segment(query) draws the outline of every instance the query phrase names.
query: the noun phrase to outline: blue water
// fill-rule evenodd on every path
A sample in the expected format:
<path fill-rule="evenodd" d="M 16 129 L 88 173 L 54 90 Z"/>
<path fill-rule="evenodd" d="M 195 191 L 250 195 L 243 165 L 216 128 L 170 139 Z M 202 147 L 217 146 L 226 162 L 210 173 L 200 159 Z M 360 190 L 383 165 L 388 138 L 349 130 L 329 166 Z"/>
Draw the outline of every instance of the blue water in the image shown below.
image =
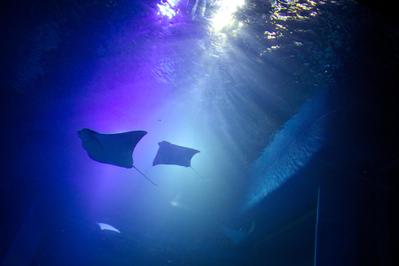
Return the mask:
<path fill-rule="evenodd" d="M 278 1 L 93 1 L 32 4 L 14 18 L 15 30 L 10 32 L 9 44 L 17 44 L 8 51 L 9 68 L 4 71 L 7 98 L 5 128 L 13 133 L 3 139 L 5 150 L 5 177 L 2 186 L 9 216 L 0 255 L 6 265 L 314 265 L 317 249 L 316 239 L 317 192 L 333 176 L 351 175 L 366 153 L 342 154 L 342 148 L 354 139 L 350 121 L 359 121 L 353 105 L 362 106 L 363 102 L 353 103 L 354 97 L 343 88 L 340 79 L 351 54 L 356 53 L 355 42 L 360 26 L 353 21 L 364 19 L 361 6 L 351 1 L 312 1 L 308 0 Z M 96 162 L 87 157 L 76 132 L 84 127 L 106 133 L 145 130 L 149 132 L 137 146 L 133 154 L 134 164 L 159 185 L 155 188 L 136 171 Z M 176 166 L 151 166 L 159 143 L 164 140 L 201 151 L 192 160 L 193 169 Z"/>

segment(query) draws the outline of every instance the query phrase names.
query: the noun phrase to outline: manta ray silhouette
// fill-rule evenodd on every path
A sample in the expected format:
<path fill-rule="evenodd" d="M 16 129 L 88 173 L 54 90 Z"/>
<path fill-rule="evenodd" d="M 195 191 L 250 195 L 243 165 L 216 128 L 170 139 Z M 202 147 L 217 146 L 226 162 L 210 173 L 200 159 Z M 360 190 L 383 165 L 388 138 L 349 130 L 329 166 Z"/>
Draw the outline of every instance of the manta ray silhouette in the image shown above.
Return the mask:
<path fill-rule="evenodd" d="M 131 168 L 134 166 L 132 154 L 138 142 L 148 133 L 145 131 L 134 131 L 112 134 L 102 134 L 90 129 L 85 128 L 78 132 L 83 147 L 86 151 L 91 159 L 99 162 L 127 168 Z"/>
<path fill-rule="evenodd" d="M 134 166 L 133 155 L 134 150 L 139 141 L 148 133 L 145 131 L 133 131 L 121 133 L 109 134 L 103 134 L 86 128 L 77 132 L 82 142 L 82 145 L 90 158 L 98 162 L 114 165 L 126 168 L 133 168 L 153 184 L 157 185 L 138 169 Z"/>
<path fill-rule="evenodd" d="M 166 141 L 158 142 L 159 148 L 155 158 L 154 157 L 153 166 L 161 164 L 176 165 L 187 167 L 191 167 L 191 160 L 194 155 L 200 152 L 200 151 L 190 148 L 177 145 L 171 143 Z"/>

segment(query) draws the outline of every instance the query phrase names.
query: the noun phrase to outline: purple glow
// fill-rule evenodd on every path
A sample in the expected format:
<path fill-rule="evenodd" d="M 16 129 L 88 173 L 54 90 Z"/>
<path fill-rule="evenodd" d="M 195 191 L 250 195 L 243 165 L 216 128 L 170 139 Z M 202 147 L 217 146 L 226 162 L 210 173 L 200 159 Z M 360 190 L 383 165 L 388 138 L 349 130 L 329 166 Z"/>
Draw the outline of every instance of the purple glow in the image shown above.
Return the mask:
<path fill-rule="evenodd" d="M 135 21 L 125 26 L 126 30 L 110 35 L 110 50 L 98 60 L 94 71 L 76 98 L 71 99 L 71 110 L 67 112 L 71 138 L 70 160 L 73 167 L 73 187 L 79 191 L 82 204 L 89 216 L 96 220 L 100 217 L 106 217 L 115 210 L 116 206 L 122 206 L 129 219 L 137 219 L 137 213 L 144 209 L 146 213 L 145 217 L 157 221 L 169 212 L 171 208 L 164 208 L 179 191 L 186 191 L 198 206 L 204 206 L 212 201 L 212 206 L 216 206 L 220 201 L 213 202 L 213 196 L 205 201 L 199 199 L 201 194 L 220 195 L 216 191 L 220 191 L 225 184 L 216 179 L 229 171 L 235 173 L 237 169 L 229 164 L 230 160 L 224 153 L 222 143 L 212 132 L 206 116 L 208 109 L 203 107 L 202 91 L 192 84 L 201 84 L 203 76 L 207 76 L 203 69 L 197 66 L 197 61 L 208 60 L 207 55 L 199 44 L 200 36 L 196 38 L 183 36 L 163 37 L 164 29 L 153 16 L 149 16 L 144 22 L 145 27 L 139 29 Z M 85 127 L 102 132 L 111 133 L 124 132 L 132 130 L 145 130 L 150 133 L 141 140 L 133 155 L 134 165 L 162 186 L 163 195 L 134 170 L 121 168 L 92 161 L 83 150 L 76 131 Z M 151 167 L 152 163 L 158 149 L 159 140 L 166 140 L 185 146 L 198 148 L 201 152 L 193 161 L 193 165 L 204 177 L 215 180 L 211 183 L 201 182 L 194 172 L 180 167 L 167 166 Z M 198 80 L 192 80 L 192 73 L 198 73 Z M 151 29 L 152 33 L 148 34 L 147 29 Z"/>
<path fill-rule="evenodd" d="M 180 0 L 167 0 L 166 2 L 162 2 L 159 4 L 157 4 L 158 8 L 158 15 L 164 16 L 170 19 L 177 15 L 179 12 L 179 11 L 176 7 L 179 1 Z"/>
<path fill-rule="evenodd" d="M 88 213 L 93 217 L 101 217 L 108 212 L 112 212 L 115 206 L 124 206 L 130 201 L 128 213 L 134 214 L 136 210 L 145 207 L 148 215 L 160 215 L 161 205 L 153 204 L 159 199 L 159 193 L 134 171 L 91 161 L 83 151 L 79 138 L 75 135 L 76 130 L 87 127 L 103 132 L 113 133 L 139 129 L 147 129 L 149 133 L 138 145 L 133 155 L 135 165 L 146 174 L 161 184 L 165 191 L 176 191 L 184 187 L 189 188 L 198 181 L 192 172 L 185 169 L 170 167 L 153 168 L 151 165 L 158 148 L 158 141 L 165 139 L 188 146 L 194 146 L 206 152 L 199 141 L 202 134 L 197 127 L 198 122 L 192 119 L 189 111 L 184 103 L 187 101 L 186 94 L 176 90 L 185 87 L 179 85 L 183 75 L 178 73 L 188 73 L 184 70 L 192 68 L 191 61 L 186 62 L 184 55 L 191 51 L 196 39 L 183 39 L 176 42 L 166 42 L 157 35 L 150 37 L 145 36 L 146 32 L 142 32 L 128 25 L 127 31 L 111 36 L 114 49 L 123 50 L 123 53 L 111 54 L 99 60 L 91 80 L 87 82 L 83 93 L 73 100 L 73 109 L 69 118 L 74 149 L 71 154 L 76 176 L 74 186 L 81 190 Z M 194 167 L 201 170 L 201 156 L 193 161 Z M 151 23 L 156 21 L 149 18 L 147 22 L 148 27 L 156 29 Z M 188 51 L 181 55 L 175 51 Z M 137 40 L 136 45 L 132 45 L 131 40 Z M 170 202 L 168 197 L 165 202 Z"/>

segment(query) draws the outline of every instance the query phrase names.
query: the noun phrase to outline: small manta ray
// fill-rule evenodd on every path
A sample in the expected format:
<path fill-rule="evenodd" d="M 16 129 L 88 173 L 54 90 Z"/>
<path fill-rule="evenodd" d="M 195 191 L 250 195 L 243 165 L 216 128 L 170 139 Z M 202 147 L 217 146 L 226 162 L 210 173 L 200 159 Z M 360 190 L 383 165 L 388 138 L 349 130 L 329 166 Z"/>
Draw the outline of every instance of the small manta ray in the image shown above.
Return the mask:
<path fill-rule="evenodd" d="M 176 145 L 166 141 L 158 142 L 159 148 L 155 158 L 154 157 L 153 166 L 161 164 L 172 165 L 178 165 L 186 167 L 191 167 L 191 160 L 194 155 L 200 152 L 200 151 L 194 149 Z"/>
<path fill-rule="evenodd" d="M 121 133 L 109 134 L 102 134 L 90 129 L 85 128 L 77 132 L 82 142 L 82 145 L 90 158 L 98 162 L 114 165 L 126 168 L 133 168 L 136 170 L 155 186 L 156 184 L 143 173 L 134 166 L 133 157 L 133 153 L 135 148 L 138 143 L 147 133 L 146 131 L 133 131 Z"/>
<path fill-rule="evenodd" d="M 112 231 L 118 233 L 120 233 L 120 231 L 114 227 L 108 224 L 104 223 L 97 223 L 97 224 L 103 232 L 104 231 Z"/>

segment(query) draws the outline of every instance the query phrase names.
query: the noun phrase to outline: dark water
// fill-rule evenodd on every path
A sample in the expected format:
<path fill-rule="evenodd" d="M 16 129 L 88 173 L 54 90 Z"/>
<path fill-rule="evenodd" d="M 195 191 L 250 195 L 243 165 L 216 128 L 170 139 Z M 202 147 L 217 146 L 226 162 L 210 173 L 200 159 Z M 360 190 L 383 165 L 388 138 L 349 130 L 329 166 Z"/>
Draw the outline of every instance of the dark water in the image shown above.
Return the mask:
<path fill-rule="evenodd" d="M 1 100 L 2 128 L 2 171 L 0 187 L 2 214 L 0 249 L 1 262 L 5 265 L 378 265 L 395 265 L 394 244 L 398 233 L 394 216 L 397 187 L 394 182 L 398 169 L 396 78 L 399 51 L 397 23 L 392 13 L 369 3 L 346 1 L 120 1 L 94 1 L 43 1 L 35 3 L 14 2 L 6 4 L 1 19 L 4 26 Z M 87 127 L 107 134 L 141 129 L 149 132 L 135 149 L 133 157 L 136 166 L 158 184 L 156 188 L 132 169 L 119 168 L 90 160 L 81 145 L 77 131 Z M 193 169 L 176 166 L 151 166 L 159 143 L 162 139 L 202 151 L 192 159 Z M 116 230 L 101 230 L 99 223 L 111 225 Z"/>

